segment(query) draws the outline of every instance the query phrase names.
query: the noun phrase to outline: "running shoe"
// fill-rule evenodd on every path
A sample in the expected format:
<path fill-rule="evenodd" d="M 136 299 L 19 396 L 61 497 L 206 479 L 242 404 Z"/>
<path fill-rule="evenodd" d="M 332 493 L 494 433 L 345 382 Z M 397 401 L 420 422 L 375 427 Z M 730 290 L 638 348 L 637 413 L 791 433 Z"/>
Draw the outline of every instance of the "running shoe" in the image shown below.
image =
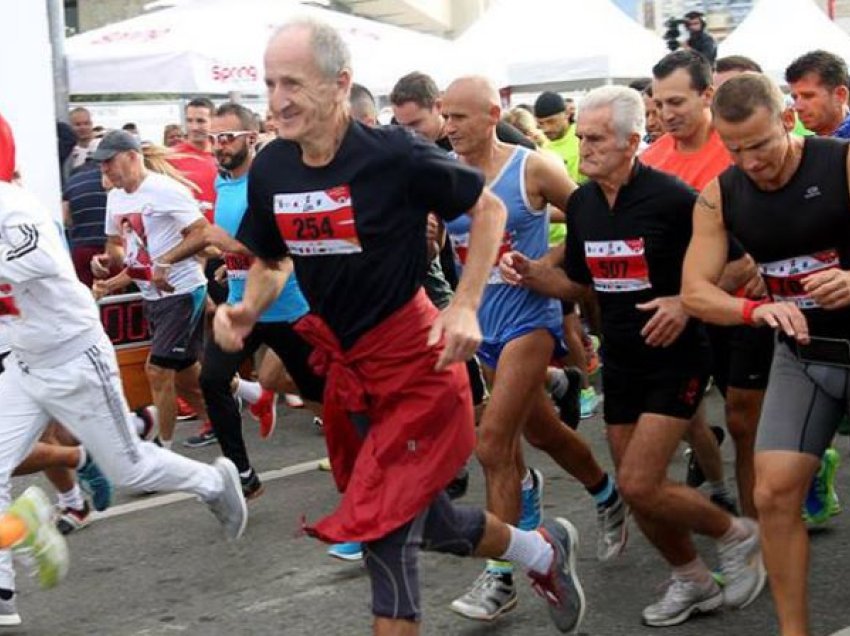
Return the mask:
<path fill-rule="evenodd" d="M 109 508 L 112 502 L 113 496 L 113 487 L 110 481 L 102 472 L 90 455 L 88 455 L 85 464 L 76 471 L 81 489 L 91 497 L 94 508 L 98 511 L 103 511 Z"/>
<path fill-rule="evenodd" d="M 582 376 L 581 372 L 576 367 L 569 367 L 558 371 L 564 374 L 567 385 L 567 389 L 564 395 L 560 398 L 553 398 L 557 406 L 560 420 L 572 428 L 577 429 L 581 416 L 581 408 L 580 403 Z"/>
<path fill-rule="evenodd" d="M 755 521 L 741 517 L 740 522 L 748 525 L 749 535 L 745 540 L 727 543 L 718 543 L 718 551 L 721 571 L 725 581 L 723 589 L 723 602 L 727 607 L 744 608 L 756 599 L 764 587 L 766 579 L 766 574 L 762 559 L 758 526 Z"/>
<path fill-rule="evenodd" d="M 334 558 L 349 562 L 358 561 L 363 558 L 362 544 L 359 542 L 345 542 L 332 545 L 327 552 L 328 555 Z"/>
<path fill-rule="evenodd" d="M 318 416 L 314 416 L 312 420 L 314 430 L 320 434 L 324 434 L 324 427 L 322 418 Z"/>
<path fill-rule="evenodd" d="M 565 518 L 545 519 L 538 531 L 552 547 L 554 552 L 552 564 L 548 573 L 544 575 L 529 572 L 533 589 L 546 600 L 550 617 L 557 629 L 563 633 L 574 633 L 579 629 L 586 609 L 586 602 L 576 569 L 576 555 L 579 545 L 578 530 Z"/>
<path fill-rule="evenodd" d="M 265 487 L 255 470 L 251 469 L 249 477 L 242 477 L 240 474 L 240 480 L 244 497 L 248 501 L 255 499 L 262 495 L 264 493 Z"/>
<path fill-rule="evenodd" d="M 598 528 L 597 551 L 597 559 L 603 563 L 611 560 L 623 552 L 628 542 L 628 508 L 622 498 L 618 496 L 615 502 L 608 506 L 597 506 L 597 522 Z"/>
<path fill-rule="evenodd" d="M 8 627 L 20 625 L 22 621 L 17 609 L 15 595 L 10 598 L 5 600 L 0 598 L 0 627 Z"/>
<path fill-rule="evenodd" d="M 151 405 L 135 410 L 135 415 L 142 420 L 143 426 L 141 431 L 137 431 L 140 437 L 144 441 L 151 440 L 154 435 L 154 432 L 158 430 L 158 412 L 155 406 Z"/>
<path fill-rule="evenodd" d="M 66 575 L 69 567 L 69 554 L 66 542 L 53 523 L 53 508 L 44 492 L 36 486 L 31 486 L 11 504 L 7 512 L 10 516 L 15 517 L 25 525 L 26 532 L 23 538 L 11 546 L 13 555 L 25 564 L 33 576 L 37 577 L 42 588 L 51 588 L 58 584 Z"/>
<path fill-rule="evenodd" d="M 244 531 L 247 522 L 248 514 L 240 478 L 237 469 L 231 460 L 220 456 L 213 462 L 213 466 L 219 473 L 223 481 L 223 489 L 217 498 L 207 502 L 210 509 L 222 525 L 227 539 L 232 540 L 238 540 Z"/>
<path fill-rule="evenodd" d="M 181 421 L 185 421 L 192 420 L 197 418 L 197 413 L 186 400 L 178 396 L 176 399 L 177 409 L 176 420 Z"/>
<path fill-rule="evenodd" d="M 288 393 L 284 393 L 284 398 L 287 408 L 298 409 L 302 408 L 306 405 L 303 400 L 299 395 L 295 394 Z"/>
<path fill-rule="evenodd" d="M 672 577 L 661 600 L 646 607 L 643 611 L 642 616 L 644 624 L 655 627 L 667 627 L 681 624 L 688 620 L 693 614 L 710 612 L 719 609 L 723 604 L 723 592 L 714 579 L 710 579 L 710 586 L 701 586 L 694 582 Z"/>
<path fill-rule="evenodd" d="M 469 479 L 469 471 L 467 466 L 465 465 L 453 479 L 445 489 L 446 493 L 451 500 L 455 500 L 463 497 L 466 493 L 468 489 Z"/>
<path fill-rule="evenodd" d="M 833 448 L 829 448 L 824 452 L 819 469 L 812 481 L 803 506 L 803 518 L 809 525 L 820 525 L 841 512 L 841 505 L 835 490 L 835 479 L 840 462 L 840 454 Z"/>
<path fill-rule="evenodd" d="M 182 445 L 187 448 L 199 448 L 211 445 L 217 443 L 217 438 L 215 433 L 212 429 L 208 421 L 203 428 L 195 435 L 191 436 L 183 441 Z"/>
<path fill-rule="evenodd" d="M 484 621 L 491 621 L 514 609 L 517 604 L 517 595 L 512 575 L 508 573 L 503 573 L 485 569 L 473 584 L 470 590 L 452 602 L 450 608 L 455 612 L 467 618 Z"/>
<path fill-rule="evenodd" d="M 260 437 L 267 440 L 273 433 L 276 427 L 278 394 L 273 391 L 263 389 L 261 395 L 260 400 L 253 404 L 249 405 L 249 413 L 260 424 Z"/>
<path fill-rule="evenodd" d="M 694 488 L 698 488 L 707 480 L 698 462 L 696 455 L 690 446 L 684 452 L 687 462 L 687 466 L 686 485 Z M 725 438 L 725 432 L 723 428 L 718 426 L 711 426 L 710 429 L 717 440 L 718 446 L 722 444 Z"/>
<path fill-rule="evenodd" d="M 528 489 L 523 488 L 521 492 L 521 516 L 517 527 L 522 530 L 534 530 L 538 528 L 542 520 L 542 499 L 544 480 L 542 473 L 538 470 L 534 468 L 529 468 L 532 479 L 532 487 Z"/>
<path fill-rule="evenodd" d="M 581 390 L 580 397 L 580 419 L 587 419 L 593 416 L 596 412 L 600 402 L 600 399 L 593 387 L 589 387 Z"/>
<path fill-rule="evenodd" d="M 65 536 L 84 528 L 91 523 L 91 509 L 87 501 L 84 501 L 84 505 L 82 509 L 78 510 L 73 508 L 59 508 L 56 521 L 56 526 L 60 533 Z"/>
<path fill-rule="evenodd" d="M 587 372 L 589 377 L 593 377 L 598 374 L 602 367 L 602 362 L 599 353 L 600 345 L 600 341 L 598 337 L 593 335 L 589 335 L 585 333 L 584 338 L 585 351 L 587 362 Z"/>

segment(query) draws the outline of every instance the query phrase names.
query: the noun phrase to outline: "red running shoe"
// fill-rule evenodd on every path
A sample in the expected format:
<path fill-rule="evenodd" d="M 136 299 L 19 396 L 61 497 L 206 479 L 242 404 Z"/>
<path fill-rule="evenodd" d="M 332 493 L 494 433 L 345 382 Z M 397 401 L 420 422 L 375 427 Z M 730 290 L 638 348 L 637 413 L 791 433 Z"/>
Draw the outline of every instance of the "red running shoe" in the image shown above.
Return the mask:
<path fill-rule="evenodd" d="M 268 439 L 273 433 L 276 427 L 277 413 L 276 411 L 278 396 L 276 392 L 265 389 L 263 389 L 261 395 L 260 400 L 254 404 L 249 405 L 249 412 L 260 425 L 260 435 L 262 439 Z"/>
<path fill-rule="evenodd" d="M 176 419 L 179 421 L 185 421 L 192 420 L 197 418 L 197 414 L 187 401 L 178 396 L 177 399 L 177 412 Z"/>

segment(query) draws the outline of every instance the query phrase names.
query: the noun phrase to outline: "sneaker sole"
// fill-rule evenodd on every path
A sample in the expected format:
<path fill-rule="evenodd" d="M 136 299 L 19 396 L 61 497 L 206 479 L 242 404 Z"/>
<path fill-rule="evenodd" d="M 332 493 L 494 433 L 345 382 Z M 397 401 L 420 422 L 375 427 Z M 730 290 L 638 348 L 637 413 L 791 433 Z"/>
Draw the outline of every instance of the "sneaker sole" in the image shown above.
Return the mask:
<path fill-rule="evenodd" d="M 565 528 L 570 539 L 570 549 L 567 561 L 570 576 L 580 602 L 580 609 L 578 618 L 574 627 L 571 633 L 576 633 L 579 629 L 583 621 L 586 610 L 586 599 L 576 569 L 577 553 L 579 546 L 579 534 L 576 528 L 569 520 L 557 516 L 554 521 Z"/>
<path fill-rule="evenodd" d="M 260 487 L 249 494 L 245 494 L 243 489 L 243 495 L 246 501 L 251 501 L 256 499 L 265 493 L 265 485 L 261 483 Z"/>
<path fill-rule="evenodd" d="M 753 589 L 751 593 L 747 598 L 744 603 L 737 607 L 736 609 L 744 609 L 756 600 L 763 590 L 766 584 L 767 575 L 766 574 L 766 569 L 761 554 L 759 554 L 757 570 L 758 572 L 758 580 L 756 585 Z"/>
<path fill-rule="evenodd" d="M 666 620 L 660 621 L 648 621 L 644 616 L 642 619 L 643 624 L 652 627 L 666 627 L 678 625 L 685 622 L 695 614 L 713 612 L 721 608 L 723 604 L 723 596 L 721 591 L 716 596 L 692 605 L 676 616 Z"/>
<path fill-rule="evenodd" d="M 459 615 L 471 620 L 474 620 L 484 622 L 492 622 L 504 614 L 511 611 L 517 607 L 518 601 L 518 597 L 514 596 L 494 613 L 489 615 L 477 615 L 468 613 L 459 607 L 456 607 L 454 602 L 450 605 L 450 609 Z"/>
<path fill-rule="evenodd" d="M 213 439 L 211 440 L 205 441 L 201 443 L 191 443 L 187 440 L 182 443 L 182 446 L 185 448 L 195 449 L 196 448 L 201 448 L 213 445 L 217 443 L 217 439 Z"/>
<path fill-rule="evenodd" d="M 9 627 L 18 626 L 22 624 L 22 620 L 19 614 L 8 614 L 4 615 L 0 615 L 0 627 Z"/>
<path fill-rule="evenodd" d="M 336 552 L 329 550 L 327 553 L 330 557 L 338 560 L 351 563 L 363 560 L 363 555 L 362 551 L 356 554 L 347 554 Z"/>
<path fill-rule="evenodd" d="M 239 499 L 240 501 L 242 513 L 242 520 L 236 534 L 232 537 L 226 537 L 230 541 L 237 541 L 243 534 L 247 524 L 248 516 L 247 505 L 242 490 L 241 482 L 238 471 L 232 461 L 226 458 L 220 457 L 215 462 L 218 469 L 221 471 L 223 479 L 229 480 L 233 484 L 240 495 Z"/>

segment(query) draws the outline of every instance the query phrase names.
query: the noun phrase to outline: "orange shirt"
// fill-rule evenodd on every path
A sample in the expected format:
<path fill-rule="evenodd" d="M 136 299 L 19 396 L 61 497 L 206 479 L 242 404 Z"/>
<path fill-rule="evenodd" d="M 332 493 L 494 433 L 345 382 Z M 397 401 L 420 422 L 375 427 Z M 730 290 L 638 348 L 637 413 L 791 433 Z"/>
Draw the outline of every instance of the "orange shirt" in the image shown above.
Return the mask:
<path fill-rule="evenodd" d="M 731 158 L 716 131 L 712 129 L 708 141 L 699 151 L 687 153 L 677 150 L 675 139 L 669 134 L 665 134 L 645 150 L 639 157 L 640 161 L 647 165 L 676 176 L 700 192 L 713 179 L 717 177 L 728 167 L 732 164 Z"/>

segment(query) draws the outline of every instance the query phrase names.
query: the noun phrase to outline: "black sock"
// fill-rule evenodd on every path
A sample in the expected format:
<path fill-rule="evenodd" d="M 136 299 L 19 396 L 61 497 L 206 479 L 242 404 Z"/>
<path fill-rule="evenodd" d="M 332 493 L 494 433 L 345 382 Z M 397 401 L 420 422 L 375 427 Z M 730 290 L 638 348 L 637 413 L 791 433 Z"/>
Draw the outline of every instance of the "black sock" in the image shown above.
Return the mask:
<path fill-rule="evenodd" d="M 0 600 L 6 601 L 11 600 L 15 593 L 14 590 L 7 589 L 3 588 L 0 588 Z"/>

